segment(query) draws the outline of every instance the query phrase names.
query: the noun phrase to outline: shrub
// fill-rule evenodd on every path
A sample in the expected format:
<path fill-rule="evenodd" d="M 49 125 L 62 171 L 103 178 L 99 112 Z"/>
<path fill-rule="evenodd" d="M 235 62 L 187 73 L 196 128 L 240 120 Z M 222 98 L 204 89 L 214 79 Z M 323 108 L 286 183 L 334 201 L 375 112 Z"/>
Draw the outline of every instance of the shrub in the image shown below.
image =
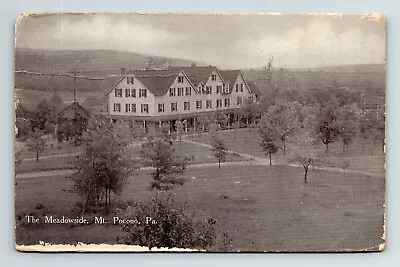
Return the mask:
<path fill-rule="evenodd" d="M 139 223 L 135 224 L 125 224 L 122 229 L 123 235 L 116 238 L 124 244 L 146 246 L 150 248 L 156 247 L 173 248 L 182 248 L 205 249 L 210 247 L 213 243 L 215 239 L 215 227 L 216 221 L 212 218 L 202 221 L 195 221 L 192 216 L 188 216 L 188 210 L 186 205 L 177 205 L 174 201 L 173 195 L 163 196 L 160 194 L 156 194 L 149 203 L 139 205 L 135 208 L 130 209 L 126 217 L 129 218 L 136 218 Z M 151 218 L 151 222 L 147 223 L 146 218 Z"/>

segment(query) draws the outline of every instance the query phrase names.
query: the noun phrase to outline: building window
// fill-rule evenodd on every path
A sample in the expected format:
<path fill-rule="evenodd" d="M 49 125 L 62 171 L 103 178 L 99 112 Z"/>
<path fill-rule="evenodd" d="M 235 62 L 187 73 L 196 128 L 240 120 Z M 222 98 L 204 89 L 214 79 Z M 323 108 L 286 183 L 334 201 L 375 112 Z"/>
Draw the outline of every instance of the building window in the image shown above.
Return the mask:
<path fill-rule="evenodd" d="M 224 101 L 225 107 L 229 107 L 230 105 L 230 99 L 225 99 Z"/>
<path fill-rule="evenodd" d="M 212 100 L 206 100 L 206 108 L 209 108 L 207 109 L 212 108 Z"/>
<path fill-rule="evenodd" d="M 184 110 L 190 110 L 190 102 L 184 102 Z"/>
<path fill-rule="evenodd" d="M 158 112 L 160 113 L 165 111 L 164 107 L 164 103 L 159 103 L 158 106 Z"/>
<path fill-rule="evenodd" d="M 191 95 L 191 88 L 190 87 L 186 87 L 185 92 L 186 95 Z"/>
<path fill-rule="evenodd" d="M 241 97 L 237 97 L 237 103 L 236 101 L 237 106 L 238 106 L 242 105 L 242 101 Z"/>
<path fill-rule="evenodd" d="M 131 112 L 131 105 L 129 104 L 125 104 L 125 112 Z"/>
<path fill-rule="evenodd" d="M 122 89 L 117 89 L 116 87 L 115 92 L 115 97 L 122 97 Z"/>
<path fill-rule="evenodd" d="M 117 103 L 114 103 L 114 112 L 121 112 L 121 104 Z"/>
<path fill-rule="evenodd" d="M 228 83 L 226 84 L 225 85 L 225 93 L 229 93 L 229 83 Z"/>
<path fill-rule="evenodd" d="M 208 94 L 212 94 L 212 87 L 210 86 L 206 86 L 206 90 L 205 93 Z"/>
<path fill-rule="evenodd" d="M 131 97 L 137 98 L 136 97 L 136 89 L 131 89 Z"/>
<path fill-rule="evenodd" d="M 176 88 L 170 88 L 170 97 L 175 96 L 176 96 Z"/>
<path fill-rule="evenodd" d="M 132 113 L 136 113 L 136 104 L 132 103 L 131 106 L 131 111 Z"/>
<path fill-rule="evenodd" d="M 216 81 L 216 74 L 212 74 L 211 76 L 211 80 L 214 81 Z"/>
<path fill-rule="evenodd" d="M 148 113 L 149 109 L 148 104 L 141 104 L 141 113 Z"/>
<path fill-rule="evenodd" d="M 184 88 L 182 87 L 180 88 L 178 88 L 178 96 L 183 96 L 184 94 L 183 95 L 184 91 Z"/>
<path fill-rule="evenodd" d="M 134 84 L 134 78 L 132 75 L 131 77 L 127 77 L 127 84 Z"/>
<path fill-rule="evenodd" d="M 177 103 L 175 102 L 173 103 L 171 103 L 171 111 L 177 111 Z"/>
<path fill-rule="evenodd" d="M 216 104 L 217 108 L 223 107 L 222 106 L 222 101 L 223 100 L 220 99 L 216 100 Z"/>
<path fill-rule="evenodd" d="M 182 76 L 178 76 L 178 83 L 183 83 L 184 81 L 184 77 Z"/>
<path fill-rule="evenodd" d="M 131 90 L 129 89 L 125 89 L 125 97 L 130 97 L 131 95 Z"/>
<path fill-rule="evenodd" d="M 243 92 L 243 84 L 240 84 L 240 91 Z"/>
<path fill-rule="evenodd" d="M 196 109 L 201 109 L 202 107 L 202 101 L 200 100 L 201 101 L 196 101 Z"/>
<path fill-rule="evenodd" d="M 216 92 L 217 94 L 221 94 L 222 92 L 222 86 L 221 85 L 217 85 L 216 88 Z"/>
<path fill-rule="evenodd" d="M 240 85 L 236 84 L 236 92 L 240 91 L 239 90 L 239 86 Z"/>
<path fill-rule="evenodd" d="M 143 97 L 146 98 L 147 96 L 147 89 L 139 89 L 139 97 Z"/>

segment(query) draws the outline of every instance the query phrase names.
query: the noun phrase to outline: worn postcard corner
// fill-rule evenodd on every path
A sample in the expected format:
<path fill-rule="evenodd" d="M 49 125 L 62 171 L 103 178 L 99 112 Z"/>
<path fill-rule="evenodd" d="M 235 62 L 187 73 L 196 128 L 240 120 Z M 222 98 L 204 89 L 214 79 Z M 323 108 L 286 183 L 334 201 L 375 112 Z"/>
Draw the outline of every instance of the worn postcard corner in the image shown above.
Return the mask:
<path fill-rule="evenodd" d="M 386 89 L 386 22 L 384 14 L 298 13 L 244 13 L 236 14 L 214 13 L 22 13 L 15 23 L 15 104 L 15 249 L 26 252 L 380 252 L 386 247 Z"/>

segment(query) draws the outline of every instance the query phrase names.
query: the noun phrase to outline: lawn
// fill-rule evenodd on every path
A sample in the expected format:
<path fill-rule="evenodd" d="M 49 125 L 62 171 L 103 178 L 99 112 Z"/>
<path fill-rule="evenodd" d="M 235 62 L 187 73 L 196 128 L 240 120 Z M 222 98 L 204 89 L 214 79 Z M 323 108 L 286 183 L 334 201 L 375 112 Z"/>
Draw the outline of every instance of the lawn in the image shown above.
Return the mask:
<path fill-rule="evenodd" d="M 380 244 L 383 228 L 384 178 L 341 173 L 316 170 L 311 170 L 308 184 L 303 184 L 302 169 L 288 166 L 223 166 L 219 171 L 217 167 L 188 169 L 184 175 L 188 178 L 185 184 L 172 190 L 178 203 L 187 201 L 196 218 L 202 219 L 210 216 L 216 219 L 219 235 L 227 231 L 233 240 L 233 250 L 282 250 L 286 251 L 299 250 L 312 250 L 329 251 L 346 248 L 351 249 L 375 248 Z M 16 238 L 17 244 L 34 244 L 41 240 L 53 243 L 115 243 L 115 238 L 120 232 L 120 226 L 106 225 L 95 225 L 70 227 L 62 225 L 51 225 L 25 226 L 20 219 L 26 214 L 60 214 L 68 216 L 72 206 L 81 199 L 74 193 L 68 192 L 72 184 L 71 180 L 59 176 L 42 178 L 17 179 L 15 205 L 17 221 Z M 119 199 L 121 201 L 142 201 L 152 196 L 155 192 L 147 191 L 151 177 L 149 171 L 141 171 L 138 175 L 130 177 Z M 45 208 L 36 209 L 41 206 Z"/>
<path fill-rule="evenodd" d="M 80 147 L 71 146 L 71 150 L 69 150 L 67 146 L 63 146 L 59 151 L 57 148 L 50 148 L 45 150 L 44 154 L 46 157 L 40 158 L 38 162 L 35 160 L 22 160 L 21 163 L 16 165 L 16 172 L 20 173 L 38 171 L 42 171 L 64 169 L 70 169 L 74 167 L 74 163 L 76 160 L 76 155 L 72 154 L 68 156 L 68 151 L 73 151 L 76 153 L 83 149 Z M 189 157 L 191 164 L 206 163 L 216 163 L 218 162 L 212 153 L 211 150 L 205 147 L 194 144 L 182 142 L 183 143 L 175 142 L 174 145 L 177 153 Z M 228 153 L 225 162 L 232 162 L 245 161 L 248 160 L 235 153 Z M 140 159 L 140 154 L 141 146 L 133 146 L 127 147 L 126 152 L 135 157 Z M 34 156 L 25 151 L 22 158 L 28 158 Z M 61 156 L 55 156 L 58 154 L 51 154 L 60 151 Z M 47 157 L 50 155 L 54 157 Z"/>
<path fill-rule="evenodd" d="M 342 154 L 342 143 L 338 141 L 330 144 L 328 154 L 325 154 L 325 148 L 322 143 L 318 144 L 317 148 L 324 159 L 324 165 L 328 166 L 341 168 L 344 161 L 348 161 L 349 163 L 348 169 L 363 171 L 384 175 L 384 167 L 385 159 L 383 149 L 377 144 L 374 145 L 371 141 L 365 142 L 357 138 L 355 141 L 348 146 L 346 154 Z M 235 136 L 233 130 L 225 130 L 218 133 L 222 138 L 225 144 L 230 150 L 259 157 L 268 158 L 262 150 L 260 146 L 261 139 L 257 129 L 238 129 Z M 273 157 L 273 161 L 282 164 L 288 163 L 295 153 L 304 149 L 296 141 L 289 141 L 287 145 L 286 156 L 285 158 L 281 149 Z M 211 139 L 208 133 L 204 133 L 201 135 L 196 134 L 186 137 L 189 139 L 197 142 L 209 144 L 211 143 Z"/>

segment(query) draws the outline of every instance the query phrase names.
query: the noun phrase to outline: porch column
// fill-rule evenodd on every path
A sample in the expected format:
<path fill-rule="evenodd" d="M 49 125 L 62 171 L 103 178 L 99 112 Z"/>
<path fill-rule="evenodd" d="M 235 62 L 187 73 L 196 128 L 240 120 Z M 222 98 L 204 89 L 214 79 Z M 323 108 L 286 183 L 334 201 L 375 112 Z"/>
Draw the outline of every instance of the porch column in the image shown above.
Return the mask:
<path fill-rule="evenodd" d="M 186 118 L 184 121 L 185 132 L 187 133 L 188 129 L 188 121 Z"/>

